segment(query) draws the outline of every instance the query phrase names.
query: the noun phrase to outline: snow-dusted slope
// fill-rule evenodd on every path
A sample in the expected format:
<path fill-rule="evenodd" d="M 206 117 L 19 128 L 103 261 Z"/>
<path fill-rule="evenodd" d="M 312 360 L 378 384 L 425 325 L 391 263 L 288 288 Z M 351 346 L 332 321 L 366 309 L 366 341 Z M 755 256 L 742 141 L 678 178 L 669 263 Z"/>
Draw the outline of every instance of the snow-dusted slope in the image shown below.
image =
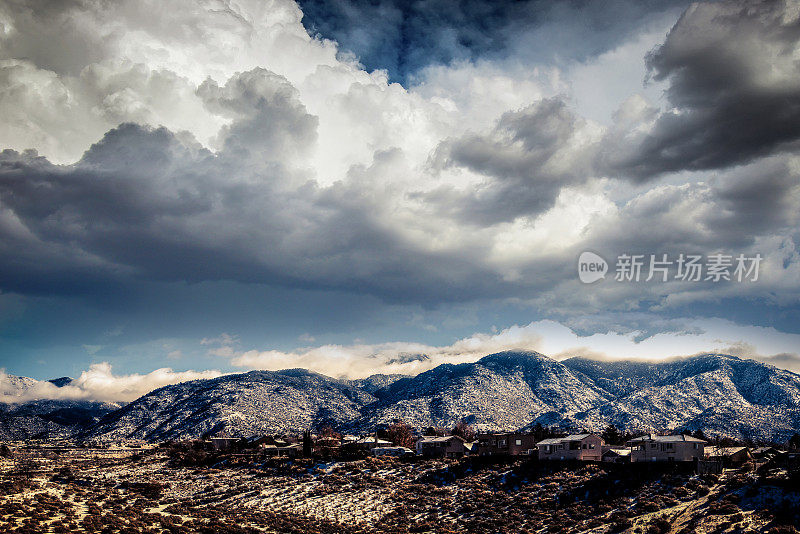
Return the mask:
<path fill-rule="evenodd" d="M 371 394 L 394 383 L 399 380 L 407 377 L 407 375 L 395 374 L 388 375 L 382 374 L 375 374 L 363 379 L 354 380 L 353 384 L 363 390 Z"/>
<path fill-rule="evenodd" d="M 20 441 L 30 439 L 40 439 L 49 440 L 70 438 L 91 427 L 103 416 L 119 408 L 119 404 L 88 401 L 58 400 L 37 400 L 16 404 L 8 404 L 0 403 L 0 441 Z"/>
<path fill-rule="evenodd" d="M 4 403 L 12 403 L 21 402 L 25 400 L 27 394 L 39 381 L 27 377 L 11 375 L 4 373 L 0 373 L 0 400 Z"/>
<path fill-rule="evenodd" d="M 610 422 L 631 430 L 703 429 L 707 433 L 762 439 L 784 440 L 800 428 L 800 376 L 756 361 L 714 354 L 664 362 L 612 362 L 572 359 L 559 362 L 535 352 L 511 351 L 487 356 L 474 363 L 440 366 L 414 377 L 377 376 L 355 381 L 339 380 L 302 370 L 260 371 L 165 386 L 92 423 L 95 412 L 80 412 L 85 406 L 66 407 L 54 417 L 55 407 L 42 404 L 0 405 L 0 438 L 12 431 L 18 421 L 25 421 L 28 436 L 36 432 L 79 431 L 79 437 L 107 439 L 134 438 L 154 441 L 195 437 L 220 432 L 242 436 L 260 433 L 294 432 L 329 425 L 345 430 L 367 430 L 400 418 L 416 427 L 438 426 L 450 428 L 463 418 L 479 429 L 519 429 L 538 422 L 545 424 L 562 423 L 599 431 Z M 19 379 L 20 388 L 26 387 L 26 379 Z M 35 415 L 24 410 L 39 410 Z"/>
<path fill-rule="evenodd" d="M 655 364 L 647 361 L 600 361 L 583 358 L 571 358 L 562 361 L 572 372 L 617 397 L 622 397 L 641 389 L 658 383 L 676 372 L 679 368 L 685 364 L 685 360 L 677 360 Z"/>
<path fill-rule="evenodd" d="M 241 436 L 259 433 L 298 432 L 313 426 L 331 425 L 338 427 L 358 417 L 360 408 L 374 401 L 374 397 L 351 382 L 338 380 L 304 370 L 258 371 L 206 380 L 199 380 L 163 387 L 146 395 L 104 418 L 87 436 L 107 439 L 131 438 L 153 440 L 179 439 L 221 432 Z"/>
<path fill-rule="evenodd" d="M 800 428 L 800 376 L 759 362 L 718 354 L 708 354 L 686 359 L 663 363 L 651 363 L 634 377 L 638 387 L 612 401 L 566 419 L 587 427 L 596 428 L 609 423 L 632 429 L 702 429 L 707 432 L 756 439 L 784 439 Z M 606 384 L 606 380 L 620 369 L 619 365 L 594 361 L 595 372 L 587 371 L 584 362 L 567 362 L 567 366 L 579 368 L 598 384 Z M 624 371 L 616 378 L 628 387 Z"/>
<path fill-rule="evenodd" d="M 32 378 L 3 374 L 0 382 L 0 441 L 20 441 L 30 439 L 55 439 L 68 438 L 92 426 L 104 415 L 119 408 L 120 405 L 92 401 L 72 400 L 30 400 L 33 390 L 40 382 Z M 71 380 L 66 376 L 49 382 L 60 388 Z"/>
<path fill-rule="evenodd" d="M 399 380 L 387 388 L 375 392 L 380 401 L 366 408 L 364 417 L 354 424 L 358 427 L 368 427 L 401 419 L 417 427 L 436 426 L 451 428 L 463 418 L 479 429 L 502 428 L 520 428 L 543 413 L 554 412 L 565 415 L 585 410 L 611 399 L 608 393 L 579 378 L 561 363 L 535 352 L 504 352 L 484 357 L 479 362 L 456 365 L 442 365 L 414 377 Z"/>

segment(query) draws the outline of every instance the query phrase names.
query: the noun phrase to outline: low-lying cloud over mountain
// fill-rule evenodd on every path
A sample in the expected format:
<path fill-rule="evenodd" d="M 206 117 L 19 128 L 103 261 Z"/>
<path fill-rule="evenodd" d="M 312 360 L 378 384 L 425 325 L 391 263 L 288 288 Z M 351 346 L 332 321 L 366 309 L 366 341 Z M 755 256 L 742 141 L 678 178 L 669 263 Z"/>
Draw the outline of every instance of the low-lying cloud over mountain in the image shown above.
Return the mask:
<path fill-rule="evenodd" d="M 671 320 L 652 331 L 646 329 L 657 321 L 647 316 L 633 322 L 630 315 L 617 316 L 582 316 L 573 321 L 569 328 L 557 322 L 543 321 L 486 333 L 476 333 L 447 345 L 429 345 L 411 342 L 392 342 L 375 344 L 327 345 L 304 347 L 288 351 L 246 349 L 238 337 L 226 333 L 202 339 L 199 343 L 215 364 L 224 368 L 228 361 L 234 369 L 279 370 L 300 368 L 345 380 L 359 380 L 375 375 L 417 375 L 445 364 L 472 363 L 489 354 L 524 347 L 550 353 L 555 360 L 583 357 L 611 362 L 630 359 L 649 362 L 705 352 L 709 349 L 759 361 L 796 372 L 800 370 L 800 355 L 790 351 L 800 343 L 800 336 L 793 334 L 778 334 L 772 330 L 754 327 L 745 328 L 726 321 L 699 321 L 686 318 Z M 165 367 L 145 374 L 114 374 L 110 363 L 94 364 L 75 379 L 63 378 L 46 382 L 0 373 L 0 402 L 13 404 L 36 400 L 72 400 L 110 402 L 129 402 L 164 385 L 196 379 L 213 378 L 224 374 L 219 371 L 174 371 Z M 738 341 L 743 337 L 764 339 L 758 346 Z"/>
<path fill-rule="evenodd" d="M 219 371 L 188 372 L 175 372 L 168 368 L 157 369 L 147 374 L 114 375 L 108 363 L 93 364 L 88 371 L 84 371 L 75 379 L 66 378 L 48 381 L 40 381 L 24 377 L 12 376 L 0 370 L 0 404 L 19 404 L 35 400 L 57 400 L 114 402 L 129 402 L 159 387 L 189 380 L 213 378 L 220 375 Z"/>
<path fill-rule="evenodd" d="M 508 351 L 484 357 L 473 363 L 442 365 L 413 377 L 377 376 L 365 381 L 338 380 L 304 370 L 260 371 L 165 386 L 86 426 L 80 435 L 102 439 L 140 439 L 159 440 L 195 437 L 221 432 L 233 435 L 293 432 L 330 425 L 343 430 L 364 431 L 401 419 L 418 428 L 433 426 L 450 428 L 463 419 L 480 430 L 514 430 L 538 423 L 601 431 L 609 422 L 633 431 L 702 429 L 706 433 L 761 440 L 784 440 L 800 428 L 800 376 L 762 363 L 719 354 L 709 354 L 659 363 L 622 361 L 607 362 L 574 358 L 559 362 L 535 352 Z"/>
<path fill-rule="evenodd" d="M 758 360 L 794 371 L 800 370 L 800 356 L 790 351 L 800 343 L 800 336 L 789 334 L 775 337 L 774 332 L 761 333 L 758 327 L 744 333 L 742 327 L 726 321 L 701 321 L 685 318 L 659 323 L 651 317 L 641 317 L 638 322 L 626 313 L 622 322 L 617 322 L 614 316 L 584 316 L 571 321 L 570 328 L 550 320 L 517 326 L 490 333 L 476 333 L 448 345 L 438 346 L 407 342 L 307 347 L 289 351 L 265 350 L 243 350 L 238 342 L 220 344 L 213 352 L 228 357 L 234 366 L 257 369 L 305 368 L 328 375 L 353 379 L 375 373 L 415 375 L 444 363 L 455 364 L 473 362 L 490 353 L 524 347 L 546 352 L 560 360 L 580 355 L 612 361 L 622 359 L 660 360 L 666 357 L 665 350 L 672 356 L 698 354 L 711 349 Z M 737 341 L 743 336 L 781 341 L 758 346 Z M 657 328 L 648 330 L 655 323 Z"/>

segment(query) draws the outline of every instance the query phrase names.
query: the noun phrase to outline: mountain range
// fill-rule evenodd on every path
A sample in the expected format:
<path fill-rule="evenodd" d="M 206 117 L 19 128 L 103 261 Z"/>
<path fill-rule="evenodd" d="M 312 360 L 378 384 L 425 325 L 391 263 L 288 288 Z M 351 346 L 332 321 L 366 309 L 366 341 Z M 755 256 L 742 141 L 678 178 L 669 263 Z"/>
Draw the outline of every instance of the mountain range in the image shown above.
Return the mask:
<path fill-rule="evenodd" d="M 627 361 L 600 361 L 576 358 L 559 361 L 531 351 L 508 351 L 486 356 L 474 363 L 444 364 L 416 376 L 377 375 L 361 380 L 342 380 L 300 369 L 277 371 L 253 371 L 161 387 L 122 407 L 84 401 L 36 401 L 18 404 L 0 404 L 0 439 L 52 436 L 105 440 L 136 439 L 155 441 L 205 436 L 220 433 L 243 436 L 264 433 L 289 433 L 326 426 L 349 432 L 365 432 L 400 419 L 418 428 L 433 427 L 451 428 L 462 419 L 478 430 L 515 430 L 540 424 L 599 431 L 610 423 L 631 431 L 702 429 L 706 434 L 767 441 L 784 441 L 800 428 L 800 376 L 763 363 L 721 354 L 708 354 L 659 362 Z"/>

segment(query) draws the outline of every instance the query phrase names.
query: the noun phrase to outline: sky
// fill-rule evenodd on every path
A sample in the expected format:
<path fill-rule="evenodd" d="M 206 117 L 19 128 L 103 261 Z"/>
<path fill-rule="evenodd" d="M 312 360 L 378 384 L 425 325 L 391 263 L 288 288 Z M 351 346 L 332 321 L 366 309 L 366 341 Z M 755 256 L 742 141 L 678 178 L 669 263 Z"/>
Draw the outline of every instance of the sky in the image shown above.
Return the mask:
<path fill-rule="evenodd" d="M 0 4 L 0 369 L 0 398 L 9 387 L 9 375 L 76 378 L 67 390 L 40 383 L 31 396 L 131 400 L 155 387 L 176 381 L 255 369 L 307 368 L 333 376 L 353 379 L 375 373 L 414 373 L 508 349 L 532 349 L 560 359 L 572 356 L 660 359 L 709 351 L 730 353 L 800 372 L 800 2 L 661 2 L 430 1 L 152 0 L 10 0 Z M 585 284 L 580 258 L 591 258 L 603 276 Z M 702 271 L 696 280 L 683 268 L 691 256 Z"/>

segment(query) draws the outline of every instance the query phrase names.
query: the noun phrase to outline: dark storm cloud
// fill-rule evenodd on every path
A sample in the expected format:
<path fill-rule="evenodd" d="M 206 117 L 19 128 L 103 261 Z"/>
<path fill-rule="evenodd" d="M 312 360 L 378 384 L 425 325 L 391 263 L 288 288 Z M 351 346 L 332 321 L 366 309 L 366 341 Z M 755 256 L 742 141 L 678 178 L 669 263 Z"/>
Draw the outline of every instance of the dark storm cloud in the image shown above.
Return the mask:
<path fill-rule="evenodd" d="M 437 150 L 433 163 L 440 168 L 459 167 L 484 175 L 488 181 L 481 188 L 464 192 L 445 186 L 424 196 L 429 201 L 434 202 L 444 210 L 474 224 L 486 225 L 513 220 L 522 215 L 535 215 L 550 209 L 562 188 L 584 182 L 589 177 L 593 147 L 584 145 L 578 138 L 585 122 L 571 112 L 562 100 L 554 98 L 543 100 L 521 110 L 505 113 L 489 134 L 470 134 L 444 142 Z"/>
<path fill-rule="evenodd" d="M 746 242 L 754 235 L 767 235 L 774 232 L 780 235 L 797 235 L 800 221 L 800 174 L 795 161 L 779 157 L 772 157 L 734 170 L 723 179 L 718 180 L 714 183 L 719 210 L 709 214 L 708 224 L 713 233 L 728 242 L 734 242 L 738 236 Z"/>
<path fill-rule="evenodd" d="M 234 281 L 296 288 L 331 289 L 426 305 L 509 297 L 536 300 L 540 310 L 568 315 L 584 308 L 629 309 L 658 300 L 641 288 L 607 286 L 592 293 L 576 291 L 575 260 L 582 249 L 647 252 L 690 252 L 751 245 L 759 237 L 796 236 L 798 199 L 796 163 L 781 156 L 767 157 L 703 183 L 653 186 L 630 193 L 613 180 L 598 182 L 597 156 L 626 125 L 616 124 L 608 135 L 575 114 L 563 98 L 545 99 L 502 114 L 494 126 L 471 133 L 439 121 L 443 106 L 396 86 L 367 86 L 361 72 L 356 83 L 343 64 L 334 69 L 323 63 L 314 70 L 319 79 L 296 75 L 307 100 L 283 77 L 261 67 L 191 86 L 191 95 L 214 117 L 228 121 L 209 144 L 220 150 L 206 150 L 185 132 L 126 123 L 109 131 L 74 165 L 58 166 L 32 153 L 4 152 L 0 158 L 0 246 L 6 259 L 0 268 L 0 288 L 26 294 L 79 294 L 123 291 L 127 283 Z M 615 163 L 640 177 L 657 171 L 639 169 L 651 143 L 667 143 L 646 165 L 667 168 L 662 159 L 674 151 L 688 169 L 694 165 L 680 134 L 672 144 L 660 136 L 669 121 L 694 121 L 714 112 L 711 94 L 717 87 L 723 107 L 735 101 L 745 85 L 760 98 L 771 88 L 793 87 L 796 64 L 784 60 L 785 35 L 764 35 L 756 21 L 737 47 L 728 19 L 705 21 L 702 36 L 718 31 L 721 43 L 734 47 L 726 54 L 697 41 L 697 32 L 680 30 L 701 8 L 692 8 L 649 60 L 655 75 L 670 82 L 670 100 L 686 113 L 657 116 L 655 110 L 631 111 L 620 146 L 636 135 L 638 122 L 655 121 L 656 128 Z M 403 72 L 423 66 L 426 50 L 436 62 L 493 52 L 496 46 L 522 54 L 534 35 L 520 30 L 534 18 L 514 14 L 541 11 L 550 17 L 542 50 L 559 47 L 585 24 L 591 37 L 573 57 L 623 38 L 648 8 L 640 7 L 614 21 L 624 3 L 546 6 L 527 2 L 501 8 L 488 4 L 414 4 L 374 4 L 381 16 L 357 27 L 401 24 L 399 54 L 412 59 Z M 694 81 L 705 70 L 689 59 L 708 53 L 723 72 L 741 73 L 748 57 L 758 66 L 765 53 L 752 42 L 763 37 L 780 83 L 768 77 L 761 85 L 726 74 L 727 84 Z M 349 158 L 340 177 L 321 185 L 327 166 L 343 148 L 323 135 L 326 107 L 339 105 L 337 91 L 316 91 L 339 83 L 352 99 L 335 119 L 337 140 L 366 150 Z M 583 211 L 598 210 L 591 224 L 581 220 L 582 234 L 560 234 L 568 225 L 552 219 L 584 216 Z M 536 219 L 554 206 L 566 187 L 574 192 L 547 221 Z M 393 10 L 420 12 L 424 25 L 409 15 L 394 19 Z M 398 148 L 403 134 L 425 146 Z M 444 33 L 431 33 L 432 45 L 422 38 L 435 25 Z M 734 111 L 737 135 L 748 135 Z M 585 6 L 573 22 L 564 15 Z M 792 281 L 774 284 L 795 291 Z M 459 46 L 448 49 L 445 33 Z M 451 186 L 435 187 L 444 175 Z M 383 123 L 382 105 L 392 111 Z M 424 157 L 439 144 L 426 166 Z M 459 172 L 470 185 L 458 184 Z"/>
<path fill-rule="evenodd" d="M 504 1 L 472 0 L 468 1 L 394 0 L 301 0 L 300 5 L 304 13 L 303 23 L 309 31 L 337 41 L 343 49 L 353 52 L 368 70 L 386 69 L 394 81 L 407 82 L 417 72 L 428 65 L 447 64 L 455 60 L 473 60 L 484 57 L 502 58 L 506 56 L 535 57 L 540 61 L 576 59 L 581 60 L 611 48 L 637 27 L 643 20 L 688 2 L 627 1 L 593 2 L 586 1 L 552 2 L 542 0 Z"/>
<path fill-rule="evenodd" d="M 382 221 L 380 183 L 370 184 L 371 168 L 362 169 L 366 177 L 322 188 L 289 163 L 315 140 L 315 118 L 308 115 L 284 79 L 260 69 L 238 75 L 221 88 L 209 81 L 199 90 L 208 105 L 228 108 L 234 121 L 222 132 L 222 150 L 213 154 L 182 134 L 127 123 L 109 132 L 73 166 L 57 166 L 31 152 L 21 154 L 7 149 L 0 156 L 0 230 L 8 261 L 2 262 L 2 289 L 20 292 L 82 293 L 105 290 L 130 278 L 175 281 L 235 280 L 307 288 L 334 288 L 377 295 L 390 300 L 421 302 L 470 299 L 510 290 L 495 273 L 470 261 L 469 253 L 433 254 L 414 248 Z M 373 167 L 393 166 L 392 154 L 377 154 Z"/>
<path fill-rule="evenodd" d="M 666 94 L 672 109 L 660 115 L 647 135 L 624 140 L 635 144 L 636 148 L 630 152 L 622 143 L 608 146 L 606 158 L 616 171 L 643 181 L 667 172 L 724 168 L 778 152 L 796 150 L 800 145 L 800 65 L 796 57 L 800 39 L 800 21 L 788 3 L 779 1 L 745 2 L 732 1 L 694 5 L 687 10 L 672 29 L 663 44 L 649 54 L 647 64 L 653 79 L 667 81 L 669 85 Z"/>
<path fill-rule="evenodd" d="M 774 156 L 719 175 L 707 183 L 657 186 L 627 203 L 616 216 L 598 223 L 587 237 L 598 246 L 615 252 L 632 251 L 647 253 L 690 253 L 741 250 L 752 246 L 757 238 L 774 235 L 797 239 L 800 208 L 800 176 L 795 159 L 785 156 Z"/>

